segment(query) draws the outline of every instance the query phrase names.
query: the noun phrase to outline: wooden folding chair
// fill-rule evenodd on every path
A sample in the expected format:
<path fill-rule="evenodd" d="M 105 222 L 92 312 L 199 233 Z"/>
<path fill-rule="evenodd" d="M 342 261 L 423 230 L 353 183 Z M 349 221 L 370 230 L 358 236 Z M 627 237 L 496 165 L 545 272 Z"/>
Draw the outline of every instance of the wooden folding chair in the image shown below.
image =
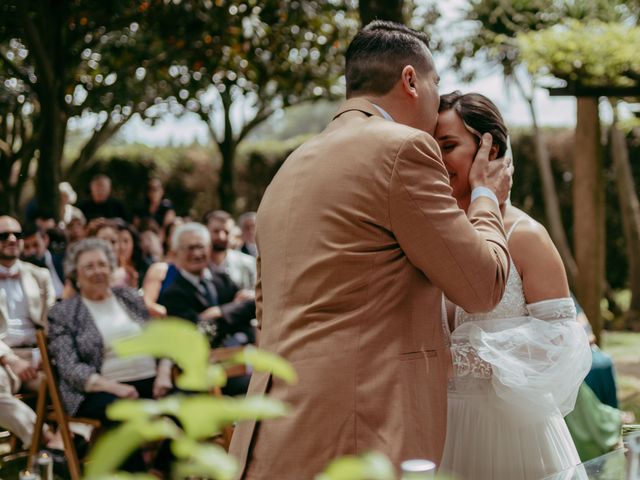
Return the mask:
<path fill-rule="evenodd" d="M 45 422 L 53 422 L 58 424 L 64 447 L 64 453 L 68 463 L 68 468 L 72 480 L 81 480 L 81 466 L 69 426 L 69 422 L 89 424 L 96 429 L 101 427 L 100 421 L 93 419 L 67 416 L 63 406 L 57 384 L 57 377 L 51 363 L 46 340 L 46 336 L 43 330 L 37 330 L 36 335 L 37 345 L 40 351 L 44 380 L 40 383 L 36 408 L 37 416 L 33 439 L 30 449 L 30 462 L 32 462 L 41 446 L 42 436 L 42 428 Z M 50 399 L 50 404 L 48 409 L 47 399 Z"/>
<path fill-rule="evenodd" d="M 248 371 L 245 365 L 223 365 L 227 361 L 244 348 L 245 347 L 239 346 L 237 347 L 223 347 L 212 349 L 210 356 L 210 363 L 222 363 L 228 378 L 238 377 L 247 375 Z M 231 425 L 224 428 L 219 443 L 224 448 L 228 451 L 234 429 Z M 212 393 L 216 396 L 223 396 L 222 391 L 220 387 L 214 387 Z"/>

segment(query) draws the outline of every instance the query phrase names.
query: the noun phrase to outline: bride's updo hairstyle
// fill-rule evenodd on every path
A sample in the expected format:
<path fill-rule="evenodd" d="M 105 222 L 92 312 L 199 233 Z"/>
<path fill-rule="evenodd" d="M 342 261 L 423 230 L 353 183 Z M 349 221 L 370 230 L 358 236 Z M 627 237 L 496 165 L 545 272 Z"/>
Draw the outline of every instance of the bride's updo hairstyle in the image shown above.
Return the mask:
<path fill-rule="evenodd" d="M 457 90 L 449 94 L 441 95 L 440 100 L 439 113 L 452 109 L 458 114 L 467 130 L 480 140 L 483 133 L 490 133 L 493 138 L 493 143 L 498 146 L 498 158 L 503 157 L 507 149 L 508 138 L 508 132 L 503 119 L 498 109 L 494 103 L 486 97 L 477 93 L 471 93 L 463 94 Z"/>

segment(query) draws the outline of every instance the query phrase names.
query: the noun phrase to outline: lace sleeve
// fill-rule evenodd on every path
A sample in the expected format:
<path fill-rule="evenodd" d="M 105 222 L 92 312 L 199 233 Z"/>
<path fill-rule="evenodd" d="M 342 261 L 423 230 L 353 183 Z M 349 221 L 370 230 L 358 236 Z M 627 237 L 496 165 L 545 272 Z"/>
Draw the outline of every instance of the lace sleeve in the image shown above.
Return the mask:
<path fill-rule="evenodd" d="M 546 300 L 527 305 L 527 310 L 531 316 L 545 321 L 566 320 L 575 320 L 577 315 L 575 304 L 572 298 L 558 298 L 554 299 Z"/>
<path fill-rule="evenodd" d="M 454 374 L 458 377 L 491 378 L 492 372 L 491 364 L 481 359 L 478 355 L 474 347 L 467 341 L 459 339 L 453 339 L 451 346 L 452 361 L 454 369 Z"/>

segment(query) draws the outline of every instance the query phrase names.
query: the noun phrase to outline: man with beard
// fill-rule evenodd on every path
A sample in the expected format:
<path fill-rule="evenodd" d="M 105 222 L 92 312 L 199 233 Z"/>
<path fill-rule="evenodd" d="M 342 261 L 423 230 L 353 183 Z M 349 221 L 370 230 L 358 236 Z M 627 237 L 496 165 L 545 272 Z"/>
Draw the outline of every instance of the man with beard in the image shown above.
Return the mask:
<path fill-rule="evenodd" d="M 229 213 L 221 210 L 216 210 L 206 215 L 205 222 L 210 233 L 212 242 L 212 268 L 216 271 L 227 273 L 241 290 L 253 291 L 255 289 L 256 273 L 256 261 L 254 257 L 228 247 L 229 234 L 233 228 L 235 222 Z"/>
<path fill-rule="evenodd" d="M 0 425 L 14 433 L 27 446 L 31 443 L 36 417 L 32 409 L 13 396 L 23 385 L 32 390 L 37 389 L 39 360 L 32 355 L 36 344 L 35 333 L 37 328 L 45 328 L 48 308 L 55 303 L 55 293 L 48 270 L 19 260 L 23 247 L 23 235 L 20 223 L 14 218 L 7 216 L 0 216 Z M 51 432 L 45 432 L 45 440 L 50 440 Z"/>
<path fill-rule="evenodd" d="M 40 267 L 46 268 L 50 273 L 54 288 L 56 299 L 61 299 L 64 287 L 64 279 L 60 268 L 62 262 L 56 262 L 49 248 L 50 244 L 50 239 L 49 234 L 42 231 L 35 225 L 27 225 L 23 233 L 24 244 L 22 254 L 22 260 Z M 56 231 L 52 229 L 52 232 Z"/>

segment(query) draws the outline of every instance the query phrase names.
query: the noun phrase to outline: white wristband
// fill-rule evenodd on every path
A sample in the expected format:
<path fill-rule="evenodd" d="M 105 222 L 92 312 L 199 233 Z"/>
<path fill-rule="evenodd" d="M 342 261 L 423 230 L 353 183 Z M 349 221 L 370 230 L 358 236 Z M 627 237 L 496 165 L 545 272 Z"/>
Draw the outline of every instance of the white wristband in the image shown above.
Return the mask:
<path fill-rule="evenodd" d="M 498 207 L 500 206 L 499 202 L 494 192 L 488 188 L 482 186 L 478 186 L 473 189 L 471 193 L 471 198 L 470 202 L 473 203 L 477 198 L 482 197 L 487 197 L 491 199 L 495 202 Z"/>

